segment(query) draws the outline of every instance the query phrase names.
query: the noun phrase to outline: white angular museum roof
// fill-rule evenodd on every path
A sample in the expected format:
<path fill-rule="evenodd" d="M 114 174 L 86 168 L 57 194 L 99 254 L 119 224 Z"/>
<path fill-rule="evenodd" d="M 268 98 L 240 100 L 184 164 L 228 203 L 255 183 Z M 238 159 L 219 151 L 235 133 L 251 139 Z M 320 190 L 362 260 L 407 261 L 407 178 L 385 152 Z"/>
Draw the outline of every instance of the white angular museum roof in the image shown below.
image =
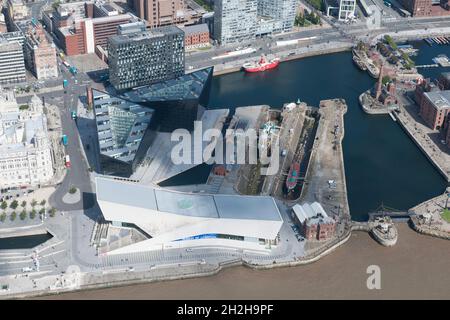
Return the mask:
<path fill-rule="evenodd" d="M 183 193 L 119 180 L 103 178 L 96 178 L 97 200 L 133 207 L 138 207 L 158 211 L 162 213 L 171 213 L 185 216 L 211 218 L 232 219 L 247 219 L 273 221 L 282 221 L 281 215 L 273 198 L 268 196 L 215 195 L 205 194 Z"/>

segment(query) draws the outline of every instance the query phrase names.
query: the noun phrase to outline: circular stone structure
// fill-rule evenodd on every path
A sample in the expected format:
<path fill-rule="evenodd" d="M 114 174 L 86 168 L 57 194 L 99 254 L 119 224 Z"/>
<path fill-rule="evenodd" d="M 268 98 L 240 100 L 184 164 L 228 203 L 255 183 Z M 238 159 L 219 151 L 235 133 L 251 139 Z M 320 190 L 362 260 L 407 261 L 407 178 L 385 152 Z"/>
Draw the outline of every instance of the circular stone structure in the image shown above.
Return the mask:
<path fill-rule="evenodd" d="M 78 203 L 81 199 L 81 193 L 79 189 L 77 188 L 75 193 L 72 194 L 68 192 L 63 196 L 62 201 L 67 204 L 73 204 Z"/>

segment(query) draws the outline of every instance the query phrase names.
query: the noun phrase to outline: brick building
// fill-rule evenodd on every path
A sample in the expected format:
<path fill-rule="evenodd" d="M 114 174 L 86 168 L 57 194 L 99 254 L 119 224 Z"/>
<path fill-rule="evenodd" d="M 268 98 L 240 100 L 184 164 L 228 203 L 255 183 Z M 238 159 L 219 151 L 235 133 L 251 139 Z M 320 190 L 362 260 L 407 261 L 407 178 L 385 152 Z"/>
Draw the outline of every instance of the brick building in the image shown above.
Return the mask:
<path fill-rule="evenodd" d="M 434 130 L 439 130 L 444 127 L 444 122 L 446 117 L 449 113 L 450 109 L 450 90 L 442 91 L 425 92 L 421 101 L 420 108 L 420 114 L 423 119 L 430 128 Z"/>
<path fill-rule="evenodd" d="M 59 40 L 61 46 L 68 56 L 95 52 L 95 46 L 101 46 L 106 48 L 107 44 L 107 40 L 109 36 L 117 35 L 117 29 L 119 25 L 128 23 L 134 21 L 134 17 L 129 14 L 122 14 L 120 15 L 108 16 L 97 18 L 86 18 L 79 20 L 72 26 L 61 27 L 54 32 Z"/>
<path fill-rule="evenodd" d="M 442 72 L 438 78 L 438 85 L 441 90 L 450 90 L 450 72 Z"/>
<path fill-rule="evenodd" d="M 336 221 L 332 218 L 328 216 L 320 203 L 316 202 L 311 204 L 305 203 L 301 205 L 297 204 L 293 207 L 292 213 L 294 221 L 299 227 L 304 237 L 308 240 L 324 240 L 328 239 L 334 235 L 336 227 Z"/>
<path fill-rule="evenodd" d="M 133 9 L 138 17 L 147 21 L 150 27 L 156 27 L 182 23 L 187 21 L 186 6 L 184 0 L 129 0 L 128 5 Z"/>
<path fill-rule="evenodd" d="M 419 83 L 417 84 L 415 89 L 414 98 L 418 106 L 419 105 L 420 107 L 425 92 L 431 92 L 440 91 L 439 86 L 434 82 L 432 82 L 429 78 L 423 80 Z"/>
<path fill-rule="evenodd" d="M 31 20 L 24 21 L 19 21 L 15 23 L 15 29 L 22 32 L 25 37 L 24 46 L 23 44 L 26 65 L 29 70 L 35 75 L 37 79 L 46 79 L 53 78 L 58 76 L 58 68 L 56 56 L 56 49 L 54 43 L 48 40 L 41 24 Z"/>
<path fill-rule="evenodd" d="M 445 136 L 445 140 L 448 148 L 450 148 L 450 116 L 448 115 L 447 117 L 445 130 L 446 130 Z"/>
<path fill-rule="evenodd" d="M 209 30 L 206 23 L 202 24 L 195 25 L 187 26 L 183 29 L 185 33 L 185 48 L 190 49 L 209 46 L 210 42 Z"/>
<path fill-rule="evenodd" d="M 450 15 L 450 11 L 449 0 L 416 0 L 400 0 L 400 2 L 405 8 L 407 10 L 415 17 L 440 16 Z"/>

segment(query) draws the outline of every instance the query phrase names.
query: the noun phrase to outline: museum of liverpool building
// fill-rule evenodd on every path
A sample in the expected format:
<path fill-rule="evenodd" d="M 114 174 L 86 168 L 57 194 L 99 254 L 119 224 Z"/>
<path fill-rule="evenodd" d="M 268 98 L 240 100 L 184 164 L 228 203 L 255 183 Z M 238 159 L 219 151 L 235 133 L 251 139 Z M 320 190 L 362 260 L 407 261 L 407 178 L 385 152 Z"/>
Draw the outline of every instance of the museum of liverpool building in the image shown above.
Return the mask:
<path fill-rule="evenodd" d="M 122 254 L 173 248 L 194 247 L 228 247 L 253 250 L 269 250 L 278 243 L 280 230 L 283 222 L 281 215 L 273 198 L 268 196 L 215 195 L 194 193 L 185 193 L 113 179 L 103 178 L 96 178 L 96 185 L 97 200 L 105 220 L 119 227 L 134 227 L 146 235 L 148 239 L 110 251 L 108 254 Z"/>

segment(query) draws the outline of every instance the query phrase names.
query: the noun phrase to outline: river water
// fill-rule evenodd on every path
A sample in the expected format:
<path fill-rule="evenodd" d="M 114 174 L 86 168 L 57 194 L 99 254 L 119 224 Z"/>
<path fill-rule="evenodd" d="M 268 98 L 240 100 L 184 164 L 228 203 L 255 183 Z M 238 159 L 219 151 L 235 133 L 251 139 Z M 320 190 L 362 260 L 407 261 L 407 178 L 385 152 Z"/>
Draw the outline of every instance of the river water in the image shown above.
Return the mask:
<path fill-rule="evenodd" d="M 420 235 L 412 230 L 405 224 L 399 224 L 399 239 L 397 245 L 388 249 L 375 242 L 367 233 L 354 232 L 348 242 L 329 255 L 309 265 L 260 271 L 256 271 L 243 267 L 235 267 L 223 270 L 215 276 L 114 288 L 71 293 L 46 297 L 50 299 L 251 299 L 411 299 L 444 299 L 450 297 L 450 277 L 448 277 L 448 265 L 450 264 L 449 241 Z M 366 284 L 368 276 L 367 269 L 369 265 L 378 265 L 381 271 L 381 290 L 368 290 Z"/>
<path fill-rule="evenodd" d="M 242 73 L 234 73 L 214 78 L 209 107 L 230 107 L 263 104 L 280 107 L 283 103 L 300 99 L 312 105 L 318 105 L 319 100 L 338 97 L 346 99 L 349 108 L 345 118 L 344 154 L 350 207 L 354 219 L 363 220 L 367 218 L 367 212 L 375 208 L 383 201 L 385 205 L 400 209 L 405 209 L 444 191 L 446 183 L 399 126 L 387 116 L 368 116 L 361 111 L 357 99 L 359 94 L 374 84 L 374 80 L 353 66 L 350 52 L 309 58 L 291 62 L 282 63 L 278 69 L 261 74 L 249 75 Z M 417 234 L 405 224 L 399 224 L 399 241 L 392 249 L 379 246 L 367 233 L 354 232 L 348 242 L 333 253 L 312 264 L 299 267 L 257 271 L 241 267 L 227 269 L 212 277 L 147 284 L 66 294 L 48 297 L 52 299 L 283 299 L 354 298 L 359 299 L 416 298 L 447 298 L 450 294 L 450 279 L 447 275 L 450 258 L 447 241 Z M 367 275 L 366 271 L 369 264 L 381 267 L 381 290 L 368 290 L 366 285 Z M 423 51 L 417 59 L 419 64 L 431 64 L 431 58 L 440 53 L 450 54 L 450 47 L 423 46 Z M 439 68 L 423 70 L 427 76 L 437 76 Z"/>
<path fill-rule="evenodd" d="M 310 105 L 318 106 L 320 100 L 334 98 L 344 98 L 348 105 L 348 111 L 345 117 L 345 136 L 343 145 L 349 204 L 353 220 L 366 220 L 368 212 L 375 209 L 382 203 L 386 206 L 397 209 L 407 209 L 425 200 L 441 193 L 445 190 L 446 182 L 416 146 L 395 122 L 387 115 L 366 115 L 361 109 L 358 103 L 358 95 L 375 84 L 375 80 L 366 73 L 361 71 L 353 64 L 351 53 L 345 52 L 335 54 L 313 57 L 282 63 L 278 69 L 256 74 L 247 74 L 240 72 L 215 77 L 213 81 L 209 107 L 217 108 L 264 104 L 279 108 L 285 103 L 295 101 L 299 98 Z M 446 51 L 450 54 L 450 46 L 428 47 L 425 43 L 418 62 L 429 61 L 437 49 L 439 54 Z M 441 68 L 426 69 L 427 75 L 437 75 Z"/>

